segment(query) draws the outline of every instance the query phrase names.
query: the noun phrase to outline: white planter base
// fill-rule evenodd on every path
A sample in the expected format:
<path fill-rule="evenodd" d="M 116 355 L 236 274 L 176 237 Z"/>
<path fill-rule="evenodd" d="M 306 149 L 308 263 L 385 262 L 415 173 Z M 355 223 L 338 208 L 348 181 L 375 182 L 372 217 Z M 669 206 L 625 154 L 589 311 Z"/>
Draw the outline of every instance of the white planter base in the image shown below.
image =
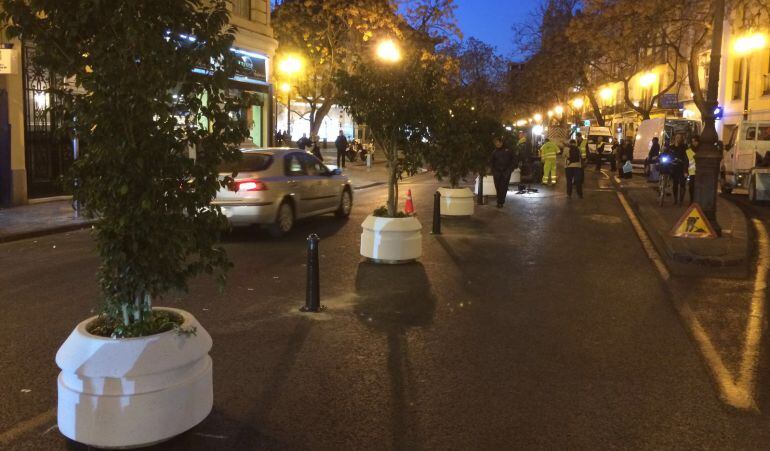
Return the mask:
<path fill-rule="evenodd" d="M 421 256 L 421 247 L 422 239 L 421 232 L 422 226 L 416 217 L 398 218 L 386 218 L 369 215 L 362 224 L 362 230 L 360 251 L 361 255 L 370 260 L 380 263 L 404 263 L 416 260 Z"/>
<path fill-rule="evenodd" d="M 56 362 L 61 369 L 58 379 L 58 426 L 61 433 L 76 442 L 103 448 L 129 448 L 146 446 L 167 440 L 192 428 L 207 417 L 213 407 L 212 361 L 208 354 L 212 344 L 211 337 L 192 315 L 181 310 L 160 307 L 184 317 L 183 329 L 197 329 L 194 335 L 182 334 L 172 331 L 152 336 L 127 339 L 113 339 L 95 336 L 87 332 L 86 327 L 95 317 L 81 322 L 67 339 L 57 353 Z"/>
<path fill-rule="evenodd" d="M 451 189 L 453 188 L 439 188 L 438 191 L 441 195 L 440 200 L 440 214 L 446 216 L 471 216 L 474 212 L 474 194 L 467 188 Z"/>
<path fill-rule="evenodd" d="M 484 196 L 496 196 L 496 189 L 494 184 L 494 180 L 492 176 L 485 176 L 483 179 L 483 192 Z M 475 192 L 478 193 L 479 177 L 477 177 L 475 183 Z"/>

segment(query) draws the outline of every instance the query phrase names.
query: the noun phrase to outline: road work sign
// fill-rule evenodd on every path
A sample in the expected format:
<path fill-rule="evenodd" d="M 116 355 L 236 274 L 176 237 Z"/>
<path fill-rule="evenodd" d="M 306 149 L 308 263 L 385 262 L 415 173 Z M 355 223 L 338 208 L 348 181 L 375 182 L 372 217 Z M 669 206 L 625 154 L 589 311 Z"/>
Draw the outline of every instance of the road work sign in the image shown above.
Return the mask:
<path fill-rule="evenodd" d="M 685 212 L 681 218 L 677 222 L 672 231 L 673 237 L 690 238 L 716 238 L 717 235 L 705 216 L 701 208 L 697 203 L 693 203 Z"/>

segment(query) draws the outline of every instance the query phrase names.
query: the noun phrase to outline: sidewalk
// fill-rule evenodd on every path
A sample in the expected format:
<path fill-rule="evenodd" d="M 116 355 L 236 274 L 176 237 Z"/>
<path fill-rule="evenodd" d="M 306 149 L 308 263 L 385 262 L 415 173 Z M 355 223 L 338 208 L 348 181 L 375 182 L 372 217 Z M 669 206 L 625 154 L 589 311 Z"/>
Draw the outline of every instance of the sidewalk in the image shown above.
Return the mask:
<path fill-rule="evenodd" d="M 95 221 L 84 218 L 77 218 L 69 200 L 59 200 L 55 201 L 28 205 L 4 209 L 0 209 L 0 242 L 11 241 L 74 230 L 88 227 Z"/>
<path fill-rule="evenodd" d="M 715 239 L 690 239 L 673 237 L 670 233 L 689 205 L 675 206 L 668 203 L 662 207 L 657 204 L 657 184 L 647 182 L 643 175 L 635 173 L 633 178 L 620 180 L 619 187 L 637 214 L 643 226 L 659 251 L 668 261 L 668 265 L 673 273 L 685 273 L 689 275 L 707 268 L 720 268 L 721 274 L 741 276 L 746 270 L 750 249 L 748 222 L 743 212 L 734 203 L 717 196 L 717 220 L 722 228 L 722 237 Z"/>

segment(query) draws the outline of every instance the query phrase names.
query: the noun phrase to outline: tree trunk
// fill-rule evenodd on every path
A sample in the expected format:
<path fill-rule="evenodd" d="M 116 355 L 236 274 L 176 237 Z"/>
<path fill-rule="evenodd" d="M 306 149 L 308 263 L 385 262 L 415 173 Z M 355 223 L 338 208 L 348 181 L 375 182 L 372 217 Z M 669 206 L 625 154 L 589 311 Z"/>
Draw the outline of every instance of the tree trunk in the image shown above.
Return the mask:
<path fill-rule="evenodd" d="M 324 120 L 328 114 L 330 110 L 333 105 L 333 98 L 326 98 L 321 105 L 315 112 L 314 116 L 311 120 L 311 135 L 317 135 Z"/>
<path fill-rule="evenodd" d="M 597 101 L 593 90 L 587 90 L 587 96 L 591 105 L 595 118 L 599 126 L 605 126 L 605 122 L 601 108 Z"/>
<path fill-rule="evenodd" d="M 397 171 L 395 158 L 388 158 L 388 199 L 387 203 L 388 215 L 391 217 L 395 217 L 397 209 Z M 396 155 L 392 148 L 389 154 Z"/>

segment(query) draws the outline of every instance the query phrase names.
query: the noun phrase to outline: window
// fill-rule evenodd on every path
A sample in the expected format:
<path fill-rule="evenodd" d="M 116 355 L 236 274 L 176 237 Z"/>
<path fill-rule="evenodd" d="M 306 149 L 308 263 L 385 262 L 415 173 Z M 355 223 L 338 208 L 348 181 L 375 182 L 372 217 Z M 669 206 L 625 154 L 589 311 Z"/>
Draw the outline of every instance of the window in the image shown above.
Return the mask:
<path fill-rule="evenodd" d="M 288 176 L 302 176 L 306 175 L 305 171 L 301 162 L 299 158 L 300 154 L 291 154 L 285 157 L 285 174 Z"/>
<path fill-rule="evenodd" d="M 733 71 L 732 100 L 738 100 L 742 98 L 742 94 L 743 82 L 742 78 L 743 74 L 743 58 L 740 58 L 734 62 Z"/>
<path fill-rule="evenodd" d="M 752 141 L 756 139 L 756 127 L 752 126 L 748 126 L 746 130 L 746 140 L 750 140 Z"/>
<path fill-rule="evenodd" d="M 314 156 L 309 154 L 302 154 L 301 158 L 306 174 L 310 176 L 318 176 L 326 174 L 329 169 Z"/>
<path fill-rule="evenodd" d="M 220 173 L 256 172 L 263 171 L 267 169 L 271 166 L 273 159 L 272 155 L 260 153 L 243 153 L 240 161 L 225 164 L 219 169 Z"/>
<path fill-rule="evenodd" d="M 766 61 L 767 65 L 766 66 L 766 72 L 763 76 L 763 95 L 770 95 L 770 52 L 768 52 L 768 57 Z"/>
<path fill-rule="evenodd" d="M 770 126 L 760 126 L 758 129 L 758 140 L 763 141 L 770 141 Z"/>
<path fill-rule="evenodd" d="M 232 0 L 233 8 L 233 15 L 240 17 L 245 18 L 250 20 L 251 12 L 251 0 Z"/>

